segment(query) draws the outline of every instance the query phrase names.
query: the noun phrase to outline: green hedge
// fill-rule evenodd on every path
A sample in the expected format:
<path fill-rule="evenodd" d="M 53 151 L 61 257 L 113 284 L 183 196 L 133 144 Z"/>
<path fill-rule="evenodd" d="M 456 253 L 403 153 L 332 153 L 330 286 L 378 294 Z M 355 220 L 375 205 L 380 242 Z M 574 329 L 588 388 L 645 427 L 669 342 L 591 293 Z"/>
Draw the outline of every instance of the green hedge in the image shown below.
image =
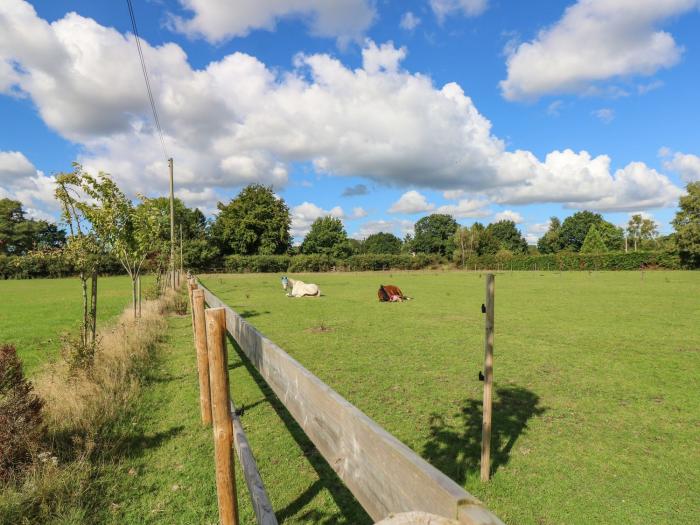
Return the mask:
<path fill-rule="evenodd" d="M 244 256 L 236 255 L 225 257 L 225 268 L 227 272 L 238 273 L 255 272 L 286 273 L 341 271 L 415 270 L 444 267 L 449 261 L 436 255 L 420 254 L 415 255 L 365 254 L 352 256 L 346 259 L 336 259 L 326 255 L 268 256 Z M 563 252 L 547 255 L 484 256 L 467 259 L 465 267 L 469 269 L 516 270 L 564 271 L 589 270 L 637 270 L 641 268 L 651 268 L 680 269 L 680 262 L 678 256 L 668 252 L 614 252 L 602 254 L 584 254 L 572 252 Z"/>
<path fill-rule="evenodd" d="M 269 255 L 247 256 L 233 255 L 224 259 L 224 270 L 231 273 L 287 273 L 341 271 L 417 270 L 440 268 L 452 263 L 436 255 L 420 254 L 415 255 L 361 254 L 343 260 L 324 255 Z M 584 254 L 572 252 L 563 252 L 547 255 L 510 255 L 506 254 L 468 258 L 465 262 L 466 269 L 489 270 L 552 270 L 559 271 L 588 270 L 637 270 L 641 268 L 681 269 L 681 264 L 677 255 L 670 252 L 638 252 L 614 252 L 602 254 Z M 17 278 L 60 277 L 74 275 L 76 271 L 57 253 L 49 256 L 37 257 L 29 256 L 10 256 L 0 255 L 0 279 Z M 124 273 L 117 260 L 108 260 L 102 265 L 101 274 L 115 274 Z"/>
<path fill-rule="evenodd" d="M 543 271 L 551 270 L 558 271 L 617 270 L 638 270 L 643 268 L 681 269 L 680 259 L 676 254 L 669 252 L 638 252 L 613 252 L 601 254 L 583 254 L 575 252 L 560 252 L 555 254 L 524 256 L 515 255 L 510 257 L 485 256 L 468 258 L 466 262 L 466 269 L 538 270 Z"/>
<path fill-rule="evenodd" d="M 76 271 L 71 264 L 67 262 L 59 251 L 51 253 L 44 253 L 39 256 L 30 254 L 21 256 L 14 256 L 0 255 L 0 279 L 58 278 L 75 275 Z M 100 265 L 100 274 L 120 274 L 125 273 L 120 263 L 116 259 L 108 258 Z"/>

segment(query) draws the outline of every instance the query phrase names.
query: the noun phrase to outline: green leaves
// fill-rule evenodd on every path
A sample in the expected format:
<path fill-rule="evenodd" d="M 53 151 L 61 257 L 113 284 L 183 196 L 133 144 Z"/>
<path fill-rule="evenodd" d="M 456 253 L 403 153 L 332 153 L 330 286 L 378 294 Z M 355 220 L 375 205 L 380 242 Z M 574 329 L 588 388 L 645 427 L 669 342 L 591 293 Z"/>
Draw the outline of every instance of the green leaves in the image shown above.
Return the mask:
<path fill-rule="evenodd" d="M 352 254 L 352 247 L 349 245 L 345 229 L 341 220 L 337 218 L 329 216 L 317 218 L 312 224 L 309 232 L 305 238 L 301 246 L 302 253 L 307 254 L 319 254 L 330 255 L 334 257 L 346 257 Z"/>
<path fill-rule="evenodd" d="M 252 254 L 269 255 L 286 253 L 291 245 L 290 227 L 291 221 L 289 210 L 285 202 L 274 194 L 272 188 L 258 184 L 252 184 L 245 187 L 238 196 L 227 204 L 218 203 L 219 214 L 211 229 L 211 237 L 219 246 L 224 255 L 229 254 L 252 255 Z"/>
<path fill-rule="evenodd" d="M 691 268 L 696 268 L 700 267 L 700 181 L 689 183 L 686 188 L 687 194 L 681 197 L 679 201 L 679 209 L 672 223 L 676 231 L 675 240 L 679 254 L 684 265 Z"/>

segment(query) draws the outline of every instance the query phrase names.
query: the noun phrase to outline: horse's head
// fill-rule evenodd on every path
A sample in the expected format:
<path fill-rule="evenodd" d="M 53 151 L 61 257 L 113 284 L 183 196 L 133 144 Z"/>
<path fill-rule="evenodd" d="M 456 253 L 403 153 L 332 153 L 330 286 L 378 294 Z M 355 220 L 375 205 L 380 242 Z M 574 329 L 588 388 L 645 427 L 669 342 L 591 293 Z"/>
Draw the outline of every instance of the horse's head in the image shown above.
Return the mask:
<path fill-rule="evenodd" d="M 380 302 L 385 302 L 389 301 L 390 298 L 383 285 L 380 285 L 378 292 L 378 297 Z"/>
<path fill-rule="evenodd" d="M 289 282 L 287 277 L 285 276 L 284 275 L 281 279 L 282 286 L 284 290 L 288 290 L 287 289 Z"/>

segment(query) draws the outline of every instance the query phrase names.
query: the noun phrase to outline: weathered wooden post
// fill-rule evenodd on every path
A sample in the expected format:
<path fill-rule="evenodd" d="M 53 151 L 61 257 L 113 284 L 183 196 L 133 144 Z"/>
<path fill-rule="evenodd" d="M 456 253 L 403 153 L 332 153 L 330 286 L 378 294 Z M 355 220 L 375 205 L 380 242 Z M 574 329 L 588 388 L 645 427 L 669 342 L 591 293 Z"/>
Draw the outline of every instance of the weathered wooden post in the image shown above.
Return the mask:
<path fill-rule="evenodd" d="M 481 458 L 481 481 L 488 481 L 490 478 L 490 453 L 492 422 L 492 401 L 493 379 L 493 358 L 494 336 L 494 302 L 495 278 L 493 274 L 486 274 L 485 322 L 485 353 L 484 376 L 483 413 L 482 439 Z"/>
<path fill-rule="evenodd" d="M 192 290 L 192 317 L 198 373 L 201 416 L 203 424 L 209 426 L 212 422 L 211 394 L 210 385 L 210 366 L 207 345 L 207 338 L 205 318 L 204 295 L 203 291 L 196 288 Z"/>
<path fill-rule="evenodd" d="M 215 451 L 217 495 L 220 521 L 221 525 L 239 525 L 233 451 L 233 437 L 229 395 L 229 388 L 226 343 L 225 308 L 213 308 L 205 311 L 206 324 L 206 333 L 210 370 L 211 394 Z M 196 299 L 203 293 L 199 290 Z"/>

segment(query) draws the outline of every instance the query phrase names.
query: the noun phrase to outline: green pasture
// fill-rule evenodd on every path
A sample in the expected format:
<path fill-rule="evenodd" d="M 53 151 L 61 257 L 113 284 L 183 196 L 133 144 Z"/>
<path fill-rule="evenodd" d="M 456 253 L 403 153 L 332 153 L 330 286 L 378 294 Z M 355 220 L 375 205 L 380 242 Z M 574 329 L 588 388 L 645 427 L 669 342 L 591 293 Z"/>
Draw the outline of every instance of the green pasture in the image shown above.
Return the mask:
<path fill-rule="evenodd" d="M 687 272 L 501 273 L 496 278 L 495 390 L 492 482 L 483 485 L 478 479 L 481 427 L 482 384 L 477 377 L 483 361 L 483 320 L 480 307 L 484 299 L 484 277 L 477 273 L 448 272 L 302 274 L 294 277 L 321 285 L 323 298 L 287 298 L 276 275 L 213 275 L 202 278 L 205 284 L 274 341 L 377 422 L 480 499 L 508 524 L 663 523 L 697 523 L 700 499 L 700 273 Z M 370 523 L 369 519 L 247 363 L 231 351 L 231 387 L 235 402 L 246 407 L 243 421 L 279 518 L 286 523 Z M 395 284 L 415 300 L 400 304 L 378 303 L 375 292 L 380 284 Z"/>
<path fill-rule="evenodd" d="M 25 372 L 31 373 L 42 363 L 54 357 L 60 349 L 60 334 L 70 331 L 78 331 L 82 313 L 82 293 L 79 278 L 59 279 L 7 280 L 0 280 L 0 344 L 9 343 L 15 345 L 24 364 Z M 118 315 L 131 300 L 131 282 L 127 276 L 103 277 L 98 280 L 98 324 Z M 146 277 L 142 282 L 142 287 L 146 287 L 150 281 Z"/>
<path fill-rule="evenodd" d="M 700 272 L 498 273 L 496 278 L 495 390 L 492 482 L 479 482 L 482 384 L 477 378 L 483 359 L 483 274 L 453 271 L 307 274 L 291 276 L 321 285 L 322 298 L 286 298 L 276 274 L 202 276 L 206 285 L 295 358 L 402 441 L 479 498 L 509 525 L 697 523 L 700 493 Z M 217 522 L 212 433 L 200 425 L 196 366 L 189 315 L 169 318 L 169 329 L 133 410 L 113 427 L 115 446 L 100 462 L 77 509 L 62 509 L 50 523 L 188 524 Z M 279 521 L 286 524 L 365 525 L 373 523 L 247 361 L 231 346 L 228 352 L 232 394 L 237 406 L 245 408 L 242 420 Z M 0 332 L 25 342 L 35 335 L 34 362 L 45 359 L 48 338 L 57 350 L 55 335 L 76 325 L 81 305 L 78 280 L 0 282 Z M 101 279 L 102 318 L 116 314 L 129 301 L 129 284 L 126 278 Z M 378 284 L 396 284 L 415 300 L 400 304 L 377 303 Z M 255 522 L 241 472 L 237 474 L 242 523 Z"/>

